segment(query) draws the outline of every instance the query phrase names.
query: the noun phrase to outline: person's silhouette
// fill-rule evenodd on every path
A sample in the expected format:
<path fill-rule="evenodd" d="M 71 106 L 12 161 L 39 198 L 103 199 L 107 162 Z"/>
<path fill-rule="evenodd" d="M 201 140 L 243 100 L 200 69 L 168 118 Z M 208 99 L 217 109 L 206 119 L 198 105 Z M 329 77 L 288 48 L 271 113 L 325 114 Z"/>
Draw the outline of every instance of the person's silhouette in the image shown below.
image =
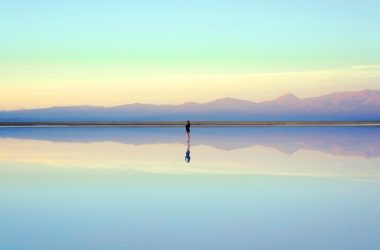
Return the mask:
<path fill-rule="evenodd" d="M 185 160 L 188 164 L 190 161 L 190 141 L 188 141 L 187 146 L 187 148 L 185 156 Z"/>
<path fill-rule="evenodd" d="M 186 126 L 187 138 L 188 143 L 190 140 L 190 125 L 191 127 L 190 122 L 188 119 L 186 124 L 185 128 Z"/>

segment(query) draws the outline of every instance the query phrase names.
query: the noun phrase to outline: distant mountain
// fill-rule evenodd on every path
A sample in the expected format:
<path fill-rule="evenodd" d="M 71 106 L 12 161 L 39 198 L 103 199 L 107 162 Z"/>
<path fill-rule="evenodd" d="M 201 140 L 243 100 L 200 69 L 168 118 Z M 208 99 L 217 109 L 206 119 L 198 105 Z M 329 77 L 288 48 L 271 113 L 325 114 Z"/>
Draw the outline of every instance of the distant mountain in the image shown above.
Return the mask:
<path fill-rule="evenodd" d="M 380 90 L 363 90 L 361 91 L 353 91 L 337 92 L 317 97 L 301 99 L 291 94 L 286 94 L 274 100 L 257 103 L 250 101 L 231 98 L 224 98 L 205 103 L 188 102 L 180 105 L 163 105 L 143 104 L 137 103 L 111 107 L 91 106 L 79 106 L 57 107 L 38 109 L 7 111 L 0 111 L 0 122 L 19 121 L 29 122 L 33 121 L 37 122 L 48 121 L 167 121 L 171 120 L 175 121 L 188 119 L 193 120 L 226 121 L 236 120 L 243 121 L 277 121 L 281 120 L 292 121 L 346 121 L 350 120 L 359 121 L 380 121 Z"/>

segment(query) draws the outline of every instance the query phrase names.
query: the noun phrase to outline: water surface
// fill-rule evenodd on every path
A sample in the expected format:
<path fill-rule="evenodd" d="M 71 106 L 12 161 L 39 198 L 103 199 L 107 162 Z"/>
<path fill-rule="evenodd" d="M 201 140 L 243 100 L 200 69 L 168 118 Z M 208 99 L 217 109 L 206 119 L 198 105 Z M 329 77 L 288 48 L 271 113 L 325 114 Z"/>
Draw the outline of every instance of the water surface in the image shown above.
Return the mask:
<path fill-rule="evenodd" d="M 61 128 L 10 128 L 0 128 L 0 249 L 213 249 L 379 249 L 380 203 L 380 129 L 375 127 L 277 127 L 193 128 L 190 144 L 186 143 L 186 135 L 183 128 L 82 128 L 65 127 Z M 186 152 L 191 161 L 185 162 Z"/>

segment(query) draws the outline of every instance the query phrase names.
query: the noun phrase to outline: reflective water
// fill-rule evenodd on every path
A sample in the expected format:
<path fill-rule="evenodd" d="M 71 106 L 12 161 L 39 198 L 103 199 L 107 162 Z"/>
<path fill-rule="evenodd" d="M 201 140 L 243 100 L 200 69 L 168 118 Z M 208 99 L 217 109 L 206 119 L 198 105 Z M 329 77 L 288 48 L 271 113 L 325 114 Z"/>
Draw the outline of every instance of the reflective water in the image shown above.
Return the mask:
<path fill-rule="evenodd" d="M 0 249 L 379 249 L 380 207 L 380 127 L 290 127 L 192 128 L 191 141 L 186 143 L 186 134 L 183 128 L 9 128 L 2 127 L 0 133 Z"/>

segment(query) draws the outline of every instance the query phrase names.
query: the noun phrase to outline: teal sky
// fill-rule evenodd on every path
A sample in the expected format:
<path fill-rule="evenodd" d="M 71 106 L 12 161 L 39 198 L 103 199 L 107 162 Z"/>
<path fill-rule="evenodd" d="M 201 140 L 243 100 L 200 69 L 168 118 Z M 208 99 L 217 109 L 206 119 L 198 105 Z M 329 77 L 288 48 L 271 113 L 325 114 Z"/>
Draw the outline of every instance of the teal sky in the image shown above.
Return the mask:
<path fill-rule="evenodd" d="M 227 1 L 120 1 L 75 0 L 59 1 L 13 1 L 1 1 L 1 61 L 48 61 L 116 63 L 189 64 L 193 63 L 252 64 L 268 67 L 317 67 L 380 63 L 380 1 L 245 1 L 241 0 Z"/>
<path fill-rule="evenodd" d="M 0 0 L 0 63 L 1 69 L 0 86 L 48 85 L 57 87 L 64 82 L 81 84 L 95 79 L 104 81 L 117 79 L 122 81 L 131 77 L 150 77 L 174 75 L 185 75 L 197 76 L 211 74 L 215 75 L 308 71 L 353 67 L 365 65 L 380 65 L 380 1 L 250 1 L 246 0 L 190 1 L 149 1 L 145 0 L 131 1 L 111 0 L 107 1 L 89 0 L 41 1 Z M 370 87 L 363 83 L 363 87 Z"/>

